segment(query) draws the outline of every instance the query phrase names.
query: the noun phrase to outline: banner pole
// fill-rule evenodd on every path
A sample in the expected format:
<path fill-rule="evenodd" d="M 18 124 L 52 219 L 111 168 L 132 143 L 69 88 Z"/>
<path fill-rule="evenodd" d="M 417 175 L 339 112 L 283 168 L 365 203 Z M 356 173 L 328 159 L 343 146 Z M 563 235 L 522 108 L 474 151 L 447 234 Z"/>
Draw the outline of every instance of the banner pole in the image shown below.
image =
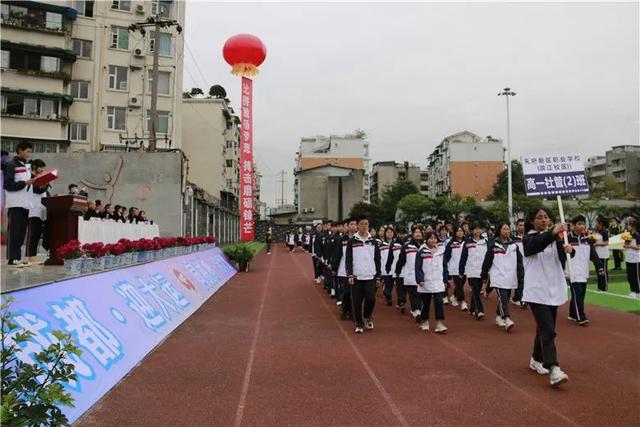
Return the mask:
<path fill-rule="evenodd" d="M 559 210 L 560 218 L 561 223 L 565 223 L 565 217 L 564 212 L 561 195 L 557 194 L 557 201 Z M 573 279 L 572 266 L 572 260 L 571 256 L 567 253 L 567 266 L 569 275 L 569 279 L 571 283 Z M 568 231 L 563 233 L 564 237 L 564 241 L 565 245 L 569 244 L 568 237 Z"/>

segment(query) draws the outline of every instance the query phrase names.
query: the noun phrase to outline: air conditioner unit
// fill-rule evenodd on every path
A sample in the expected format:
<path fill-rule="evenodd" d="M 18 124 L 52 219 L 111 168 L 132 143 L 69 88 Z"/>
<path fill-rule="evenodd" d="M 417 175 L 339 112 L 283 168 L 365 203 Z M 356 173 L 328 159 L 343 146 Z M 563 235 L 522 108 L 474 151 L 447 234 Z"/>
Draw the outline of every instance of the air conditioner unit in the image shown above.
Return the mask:
<path fill-rule="evenodd" d="M 146 55 L 145 54 L 144 50 L 140 48 L 135 48 L 133 52 L 134 57 L 141 58 L 142 58 Z"/>
<path fill-rule="evenodd" d="M 303 208 L 302 211 L 303 213 L 307 213 L 308 209 L 307 211 L 307 208 Z"/>
<path fill-rule="evenodd" d="M 140 14 L 144 14 L 145 12 L 145 8 L 143 4 L 137 4 L 135 9 L 136 13 Z"/>
<path fill-rule="evenodd" d="M 308 212 L 313 213 L 315 209 L 312 207 L 310 208 L 308 208 Z"/>
<path fill-rule="evenodd" d="M 141 102 L 140 98 L 136 97 L 131 97 L 129 100 L 129 106 L 132 107 L 139 107 L 141 106 Z"/>

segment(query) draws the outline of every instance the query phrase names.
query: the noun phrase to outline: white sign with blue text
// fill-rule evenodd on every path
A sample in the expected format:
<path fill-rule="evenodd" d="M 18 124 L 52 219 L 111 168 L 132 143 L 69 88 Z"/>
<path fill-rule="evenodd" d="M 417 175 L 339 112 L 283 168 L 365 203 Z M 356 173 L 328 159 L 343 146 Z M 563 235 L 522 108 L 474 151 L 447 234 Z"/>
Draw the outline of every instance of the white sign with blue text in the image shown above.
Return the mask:
<path fill-rule="evenodd" d="M 556 154 L 554 155 L 542 155 L 523 157 L 522 161 L 526 192 L 527 196 L 571 195 L 589 193 L 589 188 L 582 156 L 578 154 Z"/>

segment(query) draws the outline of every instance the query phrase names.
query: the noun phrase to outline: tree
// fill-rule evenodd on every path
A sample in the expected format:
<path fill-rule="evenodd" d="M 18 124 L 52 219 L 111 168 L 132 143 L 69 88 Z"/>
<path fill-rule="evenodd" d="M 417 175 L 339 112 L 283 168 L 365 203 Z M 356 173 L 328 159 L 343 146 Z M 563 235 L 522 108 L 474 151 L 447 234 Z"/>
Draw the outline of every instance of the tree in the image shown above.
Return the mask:
<path fill-rule="evenodd" d="M 379 208 L 376 204 L 372 204 L 364 202 L 360 202 L 353 205 L 349 214 L 350 217 L 366 216 L 369 220 L 370 224 L 378 225 L 383 223 L 380 218 L 380 212 Z"/>
<path fill-rule="evenodd" d="M 432 202 L 425 196 L 419 193 L 415 193 L 413 194 L 409 194 L 403 197 L 399 202 L 397 206 L 402 213 L 402 220 L 406 222 L 411 222 L 413 223 L 422 222 L 426 215 L 432 211 Z"/>
<path fill-rule="evenodd" d="M 191 97 L 195 97 L 199 95 L 204 95 L 204 93 L 201 88 L 195 87 L 191 89 L 190 92 Z"/>
<path fill-rule="evenodd" d="M 513 195 L 519 194 L 526 195 L 525 184 L 522 164 L 517 160 L 512 160 L 512 187 Z M 491 200 L 500 200 L 508 198 L 508 170 L 504 169 L 498 176 L 497 180 L 493 187 L 493 193 L 490 197 Z"/>
<path fill-rule="evenodd" d="M 209 92 L 209 96 L 212 98 L 220 99 L 224 99 L 227 97 L 227 93 L 225 89 L 220 85 L 214 85 L 210 87 Z"/>
<path fill-rule="evenodd" d="M 603 176 L 602 183 L 598 187 L 593 193 L 594 196 L 599 196 L 606 197 L 610 199 L 621 199 L 626 197 L 624 185 L 621 183 L 614 177 L 610 175 Z"/>
<path fill-rule="evenodd" d="M 363 139 L 367 138 L 367 132 L 361 129 L 357 129 L 353 131 L 353 135 L 357 138 Z"/>
<path fill-rule="evenodd" d="M 182 93 L 182 98 L 185 99 L 191 99 L 192 97 L 190 93 L 191 92 L 186 91 Z"/>
<path fill-rule="evenodd" d="M 406 195 L 419 193 L 419 191 L 415 184 L 405 179 L 398 180 L 394 185 L 387 188 L 383 191 L 378 204 L 380 211 L 381 220 L 386 223 L 395 221 L 396 210 L 399 202 Z"/>

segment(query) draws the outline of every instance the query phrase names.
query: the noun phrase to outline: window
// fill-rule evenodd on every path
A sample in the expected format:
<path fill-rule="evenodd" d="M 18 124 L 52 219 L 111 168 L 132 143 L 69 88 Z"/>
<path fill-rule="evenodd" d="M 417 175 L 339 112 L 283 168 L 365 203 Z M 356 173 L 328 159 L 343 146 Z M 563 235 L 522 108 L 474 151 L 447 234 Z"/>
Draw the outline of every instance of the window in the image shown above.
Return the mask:
<path fill-rule="evenodd" d="M 130 48 L 129 47 L 129 36 L 128 29 L 124 27 L 120 27 L 112 26 L 111 29 L 111 41 L 110 48 L 126 49 Z"/>
<path fill-rule="evenodd" d="M 171 56 L 171 35 L 164 33 L 160 33 L 159 54 L 163 56 Z M 150 39 L 150 53 L 154 52 L 155 44 L 155 32 L 151 32 Z"/>
<path fill-rule="evenodd" d="M 28 116 L 37 115 L 38 111 L 38 105 L 37 99 L 27 98 L 24 99 L 23 110 L 23 115 Z"/>
<path fill-rule="evenodd" d="M 117 10 L 128 11 L 130 10 L 131 2 L 128 0 L 113 0 L 111 8 Z"/>
<path fill-rule="evenodd" d="M 231 179 L 227 179 L 227 188 L 232 188 L 232 181 Z"/>
<path fill-rule="evenodd" d="M 87 134 L 88 124 L 84 123 L 70 123 L 70 139 L 73 141 L 87 141 Z"/>
<path fill-rule="evenodd" d="M 78 16 L 79 15 L 87 17 L 93 17 L 94 0 L 76 0 L 75 4 L 75 8 L 78 12 Z"/>
<path fill-rule="evenodd" d="M 2 50 L 1 53 L 1 68 L 9 68 L 10 66 L 10 52 L 7 50 Z"/>
<path fill-rule="evenodd" d="M 47 10 L 45 17 L 45 27 L 49 29 L 60 30 L 63 28 L 62 21 L 63 23 L 62 14 L 59 13 L 49 12 Z"/>
<path fill-rule="evenodd" d="M 126 130 L 126 108 L 122 107 L 107 107 L 107 129 L 114 130 Z"/>
<path fill-rule="evenodd" d="M 160 71 L 162 72 L 158 72 L 158 94 L 170 95 L 170 78 L 171 72 L 166 72 Z M 152 90 L 153 81 L 152 72 L 149 72 L 149 78 L 148 82 L 149 94 Z"/>
<path fill-rule="evenodd" d="M 6 113 L 7 109 L 7 97 L 4 95 L 2 95 L 1 98 L 1 111 L 2 113 Z"/>
<path fill-rule="evenodd" d="M 128 71 L 127 67 L 109 65 L 109 89 L 125 91 L 127 90 Z"/>
<path fill-rule="evenodd" d="M 172 0 L 152 0 L 152 14 L 164 17 L 170 17 L 171 15 L 172 4 Z"/>
<path fill-rule="evenodd" d="M 79 57 L 84 58 L 91 58 L 92 48 L 92 42 L 87 40 L 73 39 L 73 49 Z"/>
<path fill-rule="evenodd" d="M 50 72 L 58 72 L 60 69 L 60 58 L 47 56 L 41 56 L 41 64 L 40 69 L 41 71 Z"/>
<path fill-rule="evenodd" d="M 27 8 L 15 5 L 10 5 L 6 3 L 2 3 L 2 7 L 1 12 L 3 19 L 14 18 L 12 17 L 18 18 L 22 18 L 28 14 L 28 10 Z"/>
<path fill-rule="evenodd" d="M 169 111 L 157 111 L 158 116 L 156 126 L 156 133 L 169 133 Z M 147 112 L 147 130 L 151 132 L 151 112 L 149 109 Z"/>
<path fill-rule="evenodd" d="M 70 93 L 75 99 L 84 100 L 88 100 L 89 86 L 89 82 L 72 81 L 70 85 Z"/>
<path fill-rule="evenodd" d="M 40 102 L 40 117 L 43 118 L 53 118 L 54 110 L 54 102 L 53 100 L 49 100 L 41 99 Z"/>
<path fill-rule="evenodd" d="M 233 167 L 233 160 L 231 159 L 227 159 L 226 162 L 226 167 Z"/>

